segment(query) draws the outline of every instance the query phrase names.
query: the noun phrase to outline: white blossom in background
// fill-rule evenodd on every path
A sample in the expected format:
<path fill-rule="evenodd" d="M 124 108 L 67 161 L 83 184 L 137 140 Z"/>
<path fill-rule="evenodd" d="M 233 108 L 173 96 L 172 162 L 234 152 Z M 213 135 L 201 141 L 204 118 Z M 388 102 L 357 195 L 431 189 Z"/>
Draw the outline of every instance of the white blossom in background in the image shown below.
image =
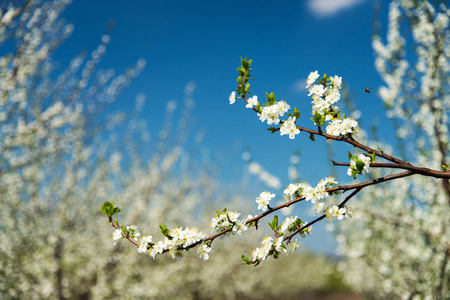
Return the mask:
<path fill-rule="evenodd" d="M 139 60 L 125 72 L 106 68 L 100 63 L 108 48 L 110 35 L 99 36 L 99 45 L 90 52 L 84 52 L 77 56 L 66 66 L 60 66 L 52 60 L 53 51 L 73 32 L 73 27 L 60 17 L 69 1 L 64 0 L 32 1 L 4 1 L 0 3 L 0 44 L 2 48 L 0 59 L 0 203 L 0 263 L 0 296 L 7 299 L 124 298 L 174 299 L 182 295 L 206 298 L 213 294 L 222 299 L 249 296 L 275 295 L 276 291 L 260 283 L 271 274 L 280 274 L 282 288 L 322 287 L 326 284 L 317 279 L 312 283 L 300 277 L 298 271 L 288 259 L 259 271 L 262 277 L 251 276 L 252 269 L 236 272 L 241 263 L 226 254 L 249 249 L 260 237 L 254 234 L 236 243 L 220 245 L 223 251 L 208 263 L 210 268 L 204 268 L 204 260 L 213 251 L 203 246 L 199 259 L 192 255 L 173 268 L 152 259 L 168 248 L 169 241 L 155 241 L 151 238 L 161 234 L 158 230 L 146 236 L 142 227 L 137 249 L 112 245 L 112 234 L 116 243 L 124 238 L 122 232 L 108 229 L 107 221 L 99 216 L 99 205 L 108 200 L 125 207 L 119 218 L 151 226 L 165 222 L 177 224 L 182 220 L 188 224 L 206 224 L 210 211 L 205 204 L 218 201 L 242 208 L 243 197 L 227 190 L 211 170 L 215 163 L 204 157 L 192 157 L 184 151 L 183 143 L 192 105 L 192 85 L 187 85 L 184 106 L 169 102 L 162 131 L 147 128 L 139 116 L 110 111 L 109 106 L 145 67 L 145 60 Z M 305 267 L 314 266 L 311 276 L 317 278 L 331 274 L 325 267 L 329 262 L 321 257 L 301 256 L 293 258 Z M 177 239 L 187 245 L 198 239 L 199 235 L 186 235 Z M 141 94 L 136 100 L 136 114 L 143 109 L 144 99 Z M 233 230 L 244 231 L 243 220 L 238 220 Z M 120 126 L 127 132 L 122 135 L 110 131 Z M 149 259 L 143 255 L 133 255 L 137 251 L 149 254 Z M 175 137 L 176 143 L 168 141 L 168 136 Z M 97 124 L 103 116 L 106 124 Z M 221 270 L 212 276 L 210 270 Z M 176 259 L 180 251 L 173 250 Z M 175 124 L 178 130 L 169 130 Z"/>
<path fill-rule="evenodd" d="M 258 177 L 259 180 L 261 181 L 267 186 L 274 189 L 279 189 L 281 186 L 281 180 L 277 177 L 266 170 L 257 162 L 251 159 L 251 154 L 247 151 L 242 154 L 243 161 L 244 160 L 247 164 L 249 173 Z"/>
<path fill-rule="evenodd" d="M 343 258 L 339 266 L 344 272 L 346 280 L 362 293 L 374 299 L 450 299 L 450 287 L 448 274 L 450 274 L 450 237 L 447 229 L 450 225 L 450 193 L 444 181 L 415 175 L 407 180 L 399 180 L 365 189 L 358 193 L 358 201 L 352 202 L 355 212 L 352 219 L 340 223 L 336 230 L 339 253 Z M 415 165 L 441 170 L 443 164 L 449 165 L 449 109 L 450 101 L 449 86 L 450 82 L 449 69 L 450 48 L 449 21 L 450 10 L 443 1 L 439 6 L 430 1 L 394 1 L 389 4 L 389 15 L 386 34 L 379 32 L 374 36 L 372 44 L 376 55 L 375 66 L 385 84 L 377 90 L 387 109 L 387 116 L 395 121 L 397 126 L 394 130 L 398 138 L 395 143 L 400 146 L 397 150 L 403 158 Z M 375 149 L 379 147 L 395 155 L 393 147 L 375 140 L 369 146 Z M 387 175 L 377 168 L 371 168 L 368 177 L 375 178 Z"/>

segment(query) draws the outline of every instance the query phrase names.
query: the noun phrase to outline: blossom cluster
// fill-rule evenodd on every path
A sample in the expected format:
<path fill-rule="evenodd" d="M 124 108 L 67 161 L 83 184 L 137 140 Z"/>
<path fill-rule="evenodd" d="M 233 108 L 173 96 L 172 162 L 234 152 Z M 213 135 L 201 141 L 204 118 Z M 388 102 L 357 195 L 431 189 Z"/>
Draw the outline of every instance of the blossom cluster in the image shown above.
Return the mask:
<path fill-rule="evenodd" d="M 332 220 L 334 219 L 341 220 L 345 217 L 346 218 L 351 218 L 353 215 L 353 211 L 351 207 L 349 206 L 345 206 L 341 207 L 334 205 L 333 205 L 326 208 L 325 213 L 328 220 Z"/>
<path fill-rule="evenodd" d="M 333 185 L 338 183 L 333 177 L 327 177 L 321 180 L 313 189 L 309 184 L 305 183 L 291 183 L 284 191 L 284 197 L 286 201 L 290 201 L 300 197 L 304 196 L 306 201 L 311 201 L 313 204 L 320 200 L 329 196 L 328 192 L 325 191 Z"/>
<path fill-rule="evenodd" d="M 353 118 L 349 117 L 348 118 L 342 119 L 335 119 L 333 120 L 327 125 L 326 130 L 327 134 L 333 135 L 336 136 L 344 135 L 358 132 L 358 122 L 353 119 Z"/>
<path fill-rule="evenodd" d="M 311 203 L 315 204 L 314 208 L 315 214 L 325 213 L 329 220 L 334 219 L 340 220 L 344 217 L 350 217 L 354 212 L 349 208 L 343 208 L 339 209 L 336 205 L 327 206 L 324 199 L 330 196 L 330 193 L 326 191 L 334 185 L 338 183 L 333 177 L 328 177 L 321 180 L 315 187 L 311 187 L 308 183 L 291 183 L 284 191 L 284 197 L 286 201 L 290 201 L 304 196 L 306 201 L 311 201 Z M 291 224 L 288 222 L 294 222 L 286 219 L 286 224 Z M 336 191 L 331 194 L 337 193 Z M 289 226 L 291 225 L 284 225 Z"/>
<path fill-rule="evenodd" d="M 113 238 L 113 244 L 115 245 L 118 241 L 127 236 L 128 237 L 132 238 L 133 240 L 137 242 L 139 240 L 140 234 L 139 230 L 138 229 L 135 225 L 130 225 L 130 226 L 119 228 L 121 229 L 116 229 L 113 233 L 112 240 Z"/>
<path fill-rule="evenodd" d="M 276 224 L 272 224 L 271 226 L 275 233 L 276 239 L 269 237 L 265 237 L 263 241 L 261 246 L 253 250 L 251 260 L 247 259 L 244 255 L 243 260 L 248 264 L 252 263 L 254 264 L 258 264 L 266 260 L 270 256 L 277 258 L 279 254 L 283 253 L 287 253 L 287 243 L 283 240 L 290 234 L 296 231 L 300 228 L 305 226 L 307 223 L 298 218 L 297 216 L 293 217 L 292 216 L 286 218 L 283 223 L 279 226 Z M 308 234 L 310 235 L 312 230 L 312 226 L 309 226 L 300 232 L 301 236 L 304 237 Z M 300 247 L 300 245 L 297 240 L 293 241 L 289 241 L 289 243 L 292 247 L 292 252 Z"/>
<path fill-rule="evenodd" d="M 211 219 L 209 226 L 212 232 L 220 232 L 225 230 L 231 228 L 230 234 L 236 233 L 240 235 L 242 232 L 247 230 L 249 226 L 245 223 L 254 217 L 250 215 L 245 219 L 239 221 L 238 217 L 242 214 L 235 212 L 227 211 L 227 208 L 222 211 L 217 211 L 217 216 Z"/>
<path fill-rule="evenodd" d="M 191 246 L 199 242 L 207 236 L 204 234 L 195 227 L 191 228 L 187 228 L 183 230 L 181 226 L 181 228 L 175 228 L 169 232 L 169 235 L 162 241 L 157 242 L 150 250 L 150 254 L 154 260 L 156 255 L 162 253 L 167 250 L 169 251 L 173 258 L 177 258 L 179 259 L 183 256 L 182 251 Z"/>
<path fill-rule="evenodd" d="M 261 122 L 267 121 L 267 125 L 278 124 L 280 123 L 280 117 L 283 117 L 286 112 L 290 109 L 290 105 L 285 102 L 286 101 L 281 100 L 281 101 L 275 103 L 271 105 L 263 106 L 262 108 L 262 112 L 258 114 L 259 118 Z"/>
<path fill-rule="evenodd" d="M 342 77 L 336 76 L 329 77 L 325 74 L 322 79 L 319 79 L 319 75 L 317 71 L 311 72 L 307 78 L 306 82 L 309 93 L 308 96 L 312 96 L 313 100 L 312 102 L 313 106 L 312 108 L 313 120 L 319 127 L 324 121 L 331 121 L 329 125 L 326 128 L 326 133 L 335 136 L 345 135 L 355 133 L 358 131 L 358 122 L 351 118 L 340 117 L 339 108 L 333 104 L 341 99 L 340 90 L 342 87 Z"/>
<path fill-rule="evenodd" d="M 340 109 L 332 104 L 336 103 L 340 98 L 340 94 L 339 90 L 342 86 L 342 78 L 337 76 L 332 77 L 328 78 L 329 84 L 326 84 L 326 82 L 319 82 L 319 84 L 314 84 L 320 76 L 317 71 L 310 73 L 306 80 L 307 84 L 306 88 L 307 88 L 309 92 L 308 96 L 312 96 L 313 100 L 312 102 L 313 106 L 313 116 L 316 112 L 322 115 L 326 114 L 326 121 L 330 120 Z"/>
<path fill-rule="evenodd" d="M 300 133 L 300 131 L 295 124 L 296 120 L 296 117 L 290 117 L 281 125 L 280 130 L 280 135 L 288 135 L 290 139 L 294 139 L 296 135 Z"/>
<path fill-rule="evenodd" d="M 261 247 L 254 249 L 252 253 L 252 261 L 254 262 L 260 260 L 265 260 L 269 255 L 269 254 L 273 247 L 273 238 L 268 236 L 267 237 L 266 236 L 262 242 L 262 243 Z"/>
<path fill-rule="evenodd" d="M 266 192 L 262 192 L 255 200 L 258 205 L 258 209 L 263 211 L 267 211 L 269 207 L 269 202 L 270 204 L 271 199 L 275 197 L 275 194 L 265 191 Z"/>
<path fill-rule="evenodd" d="M 113 237 L 114 245 L 121 239 L 125 237 L 132 238 L 137 244 L 137 249 L 138 253 L 149 253 L 154 260 L 157 254 L 161 254 L 166 251 L 169 251 L 173 258 L 181 259 L 183 255 L 183 251 L 201 242 L 207 236 L 196 228 L 175 228 L 170 231 L 162 224 L 162 231 L 166 236 L 162 241 L 152 242 L 152 236 L 144 236 L 140 238 L 141 235 L 138 229 L 134 224 L 129 226 L 121 226 L 113 232 Z M 212 249 L 209 245 L 205 243 L 197 249 L 197 252 L 201 258 L 207 260 Z"/>
<path fill-rule="evenodd" d="M 294 232 L 301 227 L 307 225 L 307 222 L 300 219 L 296 216 L 295 217 L 291 216 L 286 218 L 283 222 L 278 228 L 277 233 L 284 237 L 285 237 L 289 235 L 290 233 Z M 308 226 L 307 228 L 303 229 L 300 233 L 300 234 L 302 238 L 306 237 L 306 235 L 311 235 L 311 231 L 313 230 L 312 226 Z"/>

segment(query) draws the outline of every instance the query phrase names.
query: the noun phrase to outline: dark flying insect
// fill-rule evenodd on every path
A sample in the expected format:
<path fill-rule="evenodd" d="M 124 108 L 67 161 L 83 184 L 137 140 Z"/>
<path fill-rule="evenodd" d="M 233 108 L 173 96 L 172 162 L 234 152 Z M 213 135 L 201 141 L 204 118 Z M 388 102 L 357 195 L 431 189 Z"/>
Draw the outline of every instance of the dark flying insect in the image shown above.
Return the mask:
<path fill-rule="evenodd" d="M 368 93 L 371 93 L 369 92 L 373 89 L 370 89 L 364 88 L 364 91 Z"/>

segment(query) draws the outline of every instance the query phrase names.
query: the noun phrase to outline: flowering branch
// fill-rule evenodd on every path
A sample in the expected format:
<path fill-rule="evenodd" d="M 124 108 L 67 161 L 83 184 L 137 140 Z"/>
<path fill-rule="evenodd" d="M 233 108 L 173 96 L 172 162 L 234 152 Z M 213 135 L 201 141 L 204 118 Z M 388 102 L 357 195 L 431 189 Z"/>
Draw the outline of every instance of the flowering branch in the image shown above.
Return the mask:
<path fill-rule="evenodd" d="M 314 204 L 315 213 L 320 216 L 308 223 L 295 216 L 288 217 L 279 226 L 276 214 L 268 225 L 273 231 L 275 239 L 268 237 L 264 239 L 261 246 L 253 251 L 251 258 L 241 256 L 245 264 L 257 265 L 272 255 L 275 259 L 283 252 L 287 252 L 287 246 L 291 245 L 294 250 L 300 246 L 292 238 L 300 233 L 303 237 L 312 232 L 312 225 L 326 218 L 330 220 L 348 218 L 353 215 L 353 209 L 345 204 L 365 187 L 417 174 L 446 179 L 450 178 L 450 173 L 415 166 L 407 162 L 387 154 L 380 148 L 376 150 L 360 143 L 353 138 L 358 132 L 358 122 L 341 114 L 339 108 L 334 105 L 340 98 L 339 90 L 342 85 L 342 78 L 337 76 L 330 77 L 325 74 L 321 79 L 316 71 L 311 73 L 306 81 L 309 94 L 313 99 L 313 121 L 317 127 L 317 131 L 297 126 L 296 122 L 300 117 L 300 112 L 295 106 L 290 114 L 290 105 L 283 101 L 276 102 L 274 93 L 266 93 L 267 103 L 260 104 L 257 96 L 250 97 L 250 65 L 252 61 L 240 58 L 242 65 L 237 70 L 239 71 L 237 93 L 246 103 L 246 107 L 256 112 L 260 120 L 270 125 L 280 126 L 267 128 L 273 133 L 278 132 L 282 135 L 288 135 L 292 140 L 301 132 L 310 133 L 310 139 L 314 141 L 316 136 L 344 142 L 366 152 L 356 156 L 348 152 L 349 163 L 339 163 L 329 159 L 336 166 L 348 166 L 347 175 L 354 177 L 369 172 L 370 167 L 400 169 L 406 171 L 351 185 L 341 185 L 334 187 L 337 183 L 334 178 L 329 177 L 321 180 L 315 188 L 306 183 L 291 183 L 284 191 L 285 203 L 271 208 L 270 203 L 275 194 L 266 191 L 261 193 L 255 200 L 262 213 L 239 220 L 240 213 L 225 210 L 217 211 L 217 216 L 211 219 L 210 228 L 215 233 L 209 237 L 195 228 L 175 228 L 170 230 L 164 225 L 160 224 L 161 232 L 165 237 L 162 241 L 152 242 L 152 236 L 141 237 L 136 226 L 121 226 L 116 218 L 113 223 L 111 216 L 121 210 L 108 202 L 102 206 L 102 211 L 109 219 L 111 225 L 116 229 L 113 235 L 114 243 L 124 237 L 135 245 L 140 253 L 149 252 L 154 259 L 157 254 L 170 252 L 173 258 L 182 258 L 182 252 L 196 247 L 200 257 L 207 259 L 212 251 L 212 243 L 218 237 L 237 233 L 241 234 L 253 225 L 257 228 L 261 219 L 281 209 L 305 200 Z M 326 203 L 324 198 L 351 190 L 354 191 L 337 205 Z M 234 90 L 229 97 L 230 104 L 234 103 L 238 97 Z M 376 156 L 391 162 L 389 163 L 375 163 Z M 321 125 L 327 121 L 326 133 L 322 131 Z M 285 114 L 289 117 L 284 120 L 279 119 Z"/>

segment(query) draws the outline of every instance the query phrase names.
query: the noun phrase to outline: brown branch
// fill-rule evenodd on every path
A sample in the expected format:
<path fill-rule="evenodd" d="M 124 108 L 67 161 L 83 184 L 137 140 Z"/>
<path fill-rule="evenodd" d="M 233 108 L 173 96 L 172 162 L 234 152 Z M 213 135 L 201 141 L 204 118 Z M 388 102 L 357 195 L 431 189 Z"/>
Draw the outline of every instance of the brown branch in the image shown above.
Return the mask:
<path fill-rule="evenodd" d="M 137 247 L 140 245 L 137 243 L 133 240 L 132 240 L 128 234 L 125 234 L 115 222 L 113 222 L 112 217 L 109 217 L 109 221 L 112 227 L 115 227 L 113 228 L 121 230 L 122 236 L 129 240 L 132 243 Z"/>
<path fill-rule="evenodd" d="M 414 172 L 408 170 L 408 171 L 396 174 L 386 176 L 378 178 L 368 181 L 352 185 L 343 186 L 339 186 L 334 188 L 327 189 L 326 192 L 331 193 L 342 191 L 347 191 L 355 189 L 355 191 L 344 200 L 339 206 L 341 208 L 352 197 L 363 188 L 368 186 L 401 178 L 416 174 Z M 305 197 L 301 197 L 285 203 L 284 203 L 273 208 L 253 218 L 246 221 L 246 225 L 253 222 L 257 223 L 261 219 L 266 216 L 276 211 L 289 206 L 298 202 L 305 200 Z M 223 235 L 232 230 L 232 226 L 222 231 L 213 235 L 203 239 L 186 247 L 185 249 L 189 249 L 207 241 L 211 241 L 211 243 L 218 237 Z M 308 224 L 302 229 L 300 231 L 306 228 L 323 219 L 326 215 L 323 215 L 312 222 Z M 121 234 L 136 246 L 140 246 L 126 234 L 123 233 Z M 120 229 L 118 225 L 113 222 L 112 217 L 109 218 L 111 226 L 117 229 Z M 164 250 L 162 253 L 168 252 L 170 250 Z M 297 231 L 296 233 L 290 236 L 291 239 L 293 235 L 298 233 Z"/>
<path fill-rule="evenodd" d="M 407 165 L 398 164 L 392 163 L 370 163 L 370 167 L 387 168 L 396 168 L 413 171 L 414 173 L 419 174 L 425 176 L 445 179 L 450 178 L 450 172 L 443 171 L 439 171 L 423 167 L 418 167 L 408 163 Z M 336 166 L 348 166 L 351 164 L 347 163 L 340 163 L 336 162 L 332 159 L 329 160 Z"/>
<path fill-rule="evenodd" d="M 307 224 L 299 228 L 293 233 L 287 237 L 282 240 L 291 242 L 290 241 L 292 238 L 293 237 L 305 229 L 311 226 L 326 217 L 326 214 L 323 214 L 323 215 L 317 218 L 310 223 Z M 359 187 L 361 188 L 358 188 L 345 198 L 345 200 L 340 203 L 338 207 L 341 208 L 354 196 L 364 187 Z"/>

